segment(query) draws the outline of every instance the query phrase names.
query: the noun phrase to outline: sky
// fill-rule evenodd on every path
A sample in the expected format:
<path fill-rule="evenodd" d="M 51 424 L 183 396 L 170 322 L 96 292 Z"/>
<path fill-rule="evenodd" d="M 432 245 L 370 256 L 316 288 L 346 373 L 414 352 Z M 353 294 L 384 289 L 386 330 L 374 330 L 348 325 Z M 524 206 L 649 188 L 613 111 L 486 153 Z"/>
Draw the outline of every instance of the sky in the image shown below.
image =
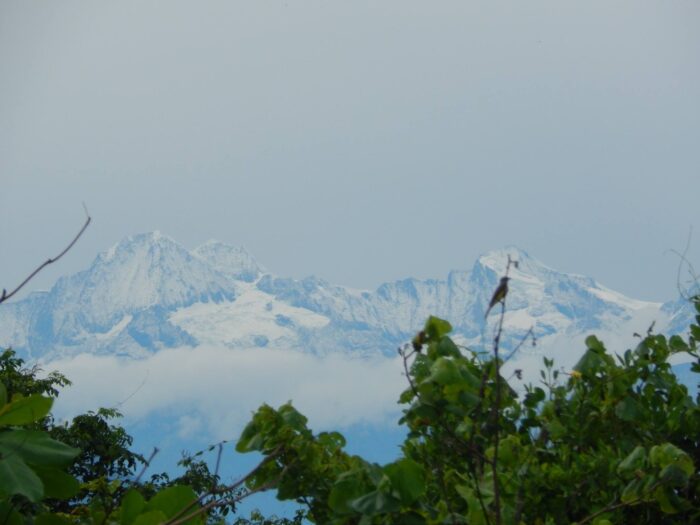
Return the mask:
<path fill-rule="evenodd" d="M 0 286 L 10 289 L 40 262 L 61 250 L 84 222 L 84 201 L 94 221 L 72 252 L 33 281 L 29 289 L 49 288 L 58 276 L 87 268 L 97 253 L 130 234 L 158 229 L 192 249 L 211 237 L 246 246 L 269 271 L 294 278 L 314 274 L 335 283 L 366 289 L 402 277 L 444 277 L 450 269 L 468 269 L 480 253 L 513 244 L 556 269 L 590 275 L 611 288 L 640 299 L 664 301 L 675 297 L 678 257 L 669 250 L 683 251 L 690 236 L 689 259 L 700 266 L 700 31 L 700 3 L 694 0 L 659 1 L 557 0 L 504 1 L 324 0 L 53 2 L 3 0 L 0 4 Z"/>

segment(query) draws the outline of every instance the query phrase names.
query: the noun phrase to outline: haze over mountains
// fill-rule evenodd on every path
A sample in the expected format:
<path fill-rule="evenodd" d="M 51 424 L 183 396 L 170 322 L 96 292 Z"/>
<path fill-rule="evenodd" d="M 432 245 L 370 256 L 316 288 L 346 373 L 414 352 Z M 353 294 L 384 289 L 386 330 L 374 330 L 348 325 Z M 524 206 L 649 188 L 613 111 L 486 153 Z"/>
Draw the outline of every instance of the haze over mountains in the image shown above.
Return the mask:
<path fill-rule="evenodd" d="M 409 340 L 431 314 L 450 320 L 459 341 L 477 348 L 491 340 L 496 314 L 492 312 L 487 325 L 484 319 L 485 306 L 505 269 L 508 256 L 520 262 L 518 269 L 512 269 L 504 346 L 512 346 L 532 327 L 540 353 L 566 340 L 569 352 L 580 352 L 582 347 L 571 344 L 592 333 L 631 337 L 633 332 L 644 332 L 654 320 L 657 332 L 685 331 L 692 311 L 684 301 L 672 300 L 664 304 L 634 300 L 611 290 L 588 277 L 557 272 L 514 246 L 483 254 L 469 270 L 452 271 L 443 279 L 420 280 L 411 278 L 385 283 L 373 291 L 356 290 L 311 277 L 298 280 L 268 273 L 245 249 L 212 240 L 190 251 L 168 237 L 155 232 L 130 236 L 99 255 L 87 270 L 59 279 L 50 291 L 33 293 L 25 299 L 0 307 L 0 346 L 10 346 L 27 358 L 50 360 L 86 353 L 141 358 L 165 348 L 211 346 L 242 349 L 259 348 L 300 351 L 318 356 L 339 352 L 351 355 L 394 355 L 397 347 Z"/>

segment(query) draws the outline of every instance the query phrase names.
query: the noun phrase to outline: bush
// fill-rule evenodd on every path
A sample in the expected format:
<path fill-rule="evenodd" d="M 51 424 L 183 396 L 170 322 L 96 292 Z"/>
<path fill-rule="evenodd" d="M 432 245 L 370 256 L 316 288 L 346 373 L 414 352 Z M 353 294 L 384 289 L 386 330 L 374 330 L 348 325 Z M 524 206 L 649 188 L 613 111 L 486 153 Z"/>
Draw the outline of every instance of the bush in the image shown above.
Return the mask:
<path fill-rule="evenodd" d="M 586 339 L 586 351 L 574 369 L 565 375 L 554 369 L 554 362 L 545 358 L 541 384 L 527 386 L 521 396 L 500 376 L 496 337 L 495 356 L 485 362 L 472 352 L 460 350 L 447 335 L 451 329 L 448 322 L 431 317 L 411 348 L 402 350 L 409 386 L 399 400 L 406 406 L 401 421 L 409 430 L 400 459 L 382 467 L 343 452 L 344 438 L 337 433 L 312 434 L 304 418 L 289 403 L 276 410 L 263 405 L 243 432 L 236 448 L 242 452 L 259 451 L 267 460 L 247 481 L 250 490 L 274 486 L 280 499 L 293 499 L 309 506 L 308 519 L 317 524 L 411 524 L 466 523 L 474 525 L 507 524 L 633 523 L 640 524 L 700 523 L 700 480 L 697 469 L 700 458 L 700 402 L 676 379 L 668 359 L 681 352 L 693 356 L 693 372 L 700 372 L 697 343 L 700 338 L 700 298 L 693 299 L 698 314 L 688 339 L 650 334 L 621 356 L 612 356 L 594 335 Z"/>
<path fill-rule="evenodd" d="M 49 414 L 53 399 L 69 381 L 58 373 L 39 380 L 36 368 L 27 369 L 10 350 L 0 356 L 0 523 L 53 525 L 69 523 L 139 525 L 176 525 L 223 521 L 241 499 L 264 490 L 276 490 L 279 499 L 297 501 L 306 508 L 292 520 L 254 514 L 234 524 L 295 525 L 306 519 L 319 524 L 509 524 L 630 523 L 649 524 L 700 523 L 700 480 L 697 469 L 700 458 L 700 395 L 692 396 L 674 374 L 668 358 L 679 353 L 693 357 L 692 371 L 700 373 L 700 297 L 693 298 L 698 317 L 687 338 L 649 334 L 633 349 L 614 357 L 594 335 L 586 339 L 586 350 L 574 369 L 565 373 L 555 369 L 553 361 L 545 358 L 540 383 L 516 392 L 500 374 L 499 329 L 492 357 L 485 359 L 457 346 L 449 336 L 450 323 L 431 316 L 412 344 L 401 349 L 408 385 L 399 400 L 405 406 L 400 423 L 408 428 L 400 459 L 382 466 L 344 452 L 345 438 L 337 432 L 312 433 L 305 418 L 288 403 L 277 409 L 262 405 L 242 433 L 236 447 L 239 452 L 262 452 L 263 460 L 247 477 L 231 485 L 221 485 L 217 471 L 192 457 L 182 461 L 188 472 L 174 481 L 162 473 L 142 482 L 135 469 L 148 461 L 130 451 L 131 437 L 120 427 L 109 422 L 120 414 L 102 409 L 75 418 L 69 425 L 55 425 Z"/>

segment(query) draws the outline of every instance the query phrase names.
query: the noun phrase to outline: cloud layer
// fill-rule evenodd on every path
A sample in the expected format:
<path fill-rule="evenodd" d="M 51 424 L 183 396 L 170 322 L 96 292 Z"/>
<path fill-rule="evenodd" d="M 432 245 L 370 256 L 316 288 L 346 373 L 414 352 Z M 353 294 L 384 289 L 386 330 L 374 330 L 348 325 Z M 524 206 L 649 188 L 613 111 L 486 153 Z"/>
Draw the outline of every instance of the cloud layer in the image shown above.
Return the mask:
<path fill-rule="evenodd" d="M 213 347 L 198 347 L 163 350 L 143 360 L 132 360 L 86 354 L 41 364 L 45 371 L 59 370 L 72 381 L 74 385 L 62 391 L 54 411 L 59 418 L 66 418 L 101 407 L 117 407 L 129 421 L 137 422 L 157 413 L 167 413 L 177 421 L 178 434 L 185 439 L 203 433 L 214 439 L 227 438 L 236 433 L 250 418 L 252 412 L 263 403 L 277 406 L 290 400 L 309 420 L 314 429 L 344 428 L 356 424 L 380 424 L 395 421 L 400 409 L 397 403 L 398 396 L 406 386 L 399 358 L 378 357 L 361 359 L 335 354 L 320 357 L 296 352 L 265 349 L 237 350 Z"/>

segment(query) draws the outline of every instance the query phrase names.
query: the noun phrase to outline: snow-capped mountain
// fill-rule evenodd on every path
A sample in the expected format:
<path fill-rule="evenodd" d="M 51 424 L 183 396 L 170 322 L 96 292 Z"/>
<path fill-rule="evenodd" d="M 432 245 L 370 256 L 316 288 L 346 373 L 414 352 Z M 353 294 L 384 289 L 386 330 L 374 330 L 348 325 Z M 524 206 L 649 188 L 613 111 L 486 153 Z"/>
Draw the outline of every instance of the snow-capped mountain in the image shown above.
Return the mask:
<path fill-rule="evenodd" d="M 162 345 L 171 346 L 197 343 L 192 337 L 168 321 L 168 314 L 174 309 L 195 303 L 235 301 L 235 286 L 233 281 L 168 237 L 155 232 L 126 238 L 98 256 L 89 269 L 71 276 L 60 278 L 50 291 L 33 294 L 25 300 L 11 304 L 0 312 L 0 332 L 14 334 L 12 338 L 2 340 L 4 344 L 35 357 L 46 355 L 81 352 L 111 352 L 141 355 Z"/>
<path fill-rule="evenodd" d="M 245 249 L 212 240 L 191 251 L 158 232 L 128 237 L 98 256 L 88 270 L 60 279 L 49 292 L 35 293 L 25 299 L 0 306 L 0 346 L 11 346 L 27 357 L 47 359 L 81 353 L 112 354 L 139 357 L 170 347 L 208 345 L 236 348 L 270 347 L 324 354 L 341 351 L 364 355 L 376 353 L 392 354 L 419 329 L 430 314 L 451 320 L 457 340 L 476 347 L 489 341 L 497 313 L 484 320 L 484 311 L 510 257 L 520 264 L 511 270 L 504 345 L 512 346 L 531 328 L 542 346 L 591 334 L 643 332 L 654 320 L 659 331 L 667 327 L 682 330 L 678 321 L 688 316 L 684 302 L 670 302 L 664 305 L 630 299 L 601 285 L 589 277 L 562 273 L 550 268 L 513 246 L 481 256 L 469 271 L 453 271 L 444 279 L 417 280 L 411 278 L 384 284 L 373 291 L 354 290 L 313 277 L 297 280 L 267 273 Z"/>
<path fill-rule="evenodd" d="M 231 279 L 252 282 L 256 280 L 264 271 L 257 263 L 253 257 L 242 247 L 229 245 L 216 240 L 211 240 L 193 250 L 192 254 L 200 258 L 222 274 Z"/>

